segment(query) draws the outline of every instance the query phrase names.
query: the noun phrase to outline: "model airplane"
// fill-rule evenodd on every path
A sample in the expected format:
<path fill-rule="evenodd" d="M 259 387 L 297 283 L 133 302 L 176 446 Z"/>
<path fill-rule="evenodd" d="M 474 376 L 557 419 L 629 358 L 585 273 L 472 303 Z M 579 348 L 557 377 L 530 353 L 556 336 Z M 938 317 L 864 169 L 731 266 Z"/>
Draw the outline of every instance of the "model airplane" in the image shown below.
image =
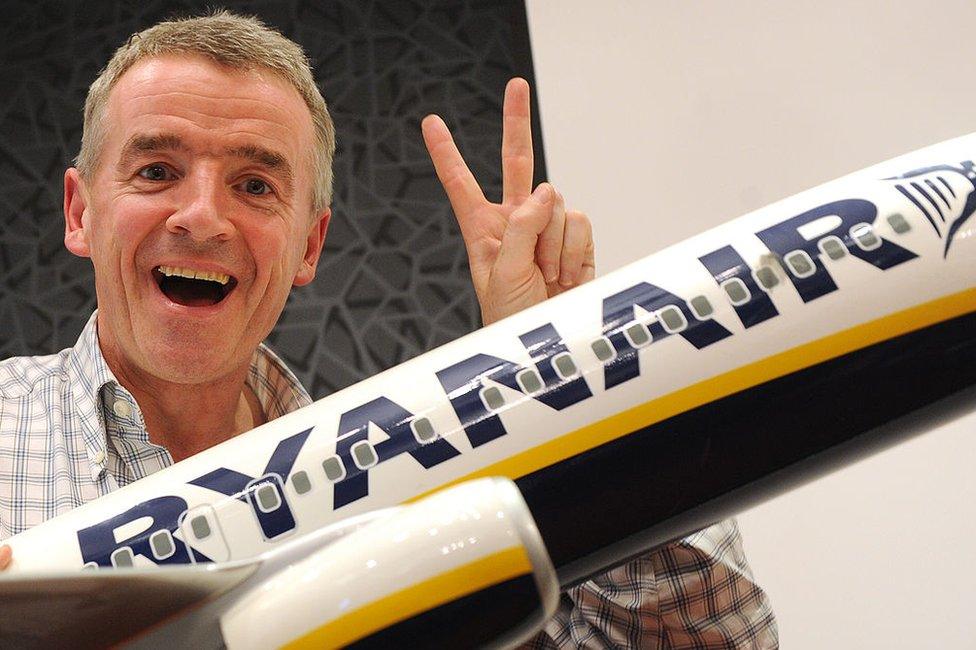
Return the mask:
<path fill-rule="evenodd" d="M 500 475 L 514 480 L 528 505 L 563 588 L 856 457 L 976 408 L 976 170 L 976 134 L 929 147 L 791 197 L 679 244 L 398 366 L 7 540 L 13 546 L 14 570 L 0 580 L 0 595 L 29 581 L 44 604 L 59 599 L 58 577 L 43 578 L 45 570 L 196 564 L 168 574 L 175 584 L 204 566 L 214 575 L 278 548 L 296 548 L 337 522 L 416 499 L 469 479 Z M 349 617 L 403 587 L 391 573 L 386 589 L 364 595 L 343 583 L 323 597 L 284 599 L 286 611 L 303 610 L 303 624 L 288 629 L 289 639 L 301 639 L 335 620 L 334 601 L 344 602 Z M 286 570 L 249 587 L 251 593 L 302 592 L 317 571 Z M 123 586 L 149 573 L 93 571 Z M 221 622 L 229 646 L 253 642 L 252 631 L 235 636 L 226 617 Z M 635 238 L 662 215 L 633 214 Z M 463 643 L 470 622 L 455 617 L 452 629 Z M 365 630 L 326 643 L 343 644 L 375 633 Z M 338 551 L 337 543 L 313 554 L 324 562 Z M 383 553 L 391 537 L 378 535 L 370 541 Z M 270 607 L 262 621 L 277 621 L 281 615 Z M 156 628 L 154 634 L 174 634 L 175 624 Z M 0 621 L 0 640 L 12 623 Z"/>

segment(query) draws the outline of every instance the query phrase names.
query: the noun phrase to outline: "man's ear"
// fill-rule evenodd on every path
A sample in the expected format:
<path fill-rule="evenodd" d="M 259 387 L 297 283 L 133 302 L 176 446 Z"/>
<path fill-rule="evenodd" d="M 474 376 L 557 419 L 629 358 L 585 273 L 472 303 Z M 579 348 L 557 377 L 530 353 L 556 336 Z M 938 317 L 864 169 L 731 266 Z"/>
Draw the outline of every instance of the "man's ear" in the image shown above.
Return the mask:
<path fill-rule="evenodd" d="M 64 177 L 64 202 L 63 207 L 65 218 L 65 231 L 64 240 L 66 248 L 72 253 L 80 257 L 90 257 L 90 248 L 88 237 L 86 212 L 87 204 L 84 189 L 84 184 L 77 169 L 73 167 L 66 169 Z"/>
<path fill-rule="evenodd" d="M 306 248 L 301 265 L 293 282 L 294 287 L 306 285 L 314 279 L 317 266 L 332 213 L 331 208 L 326 207 L 315 219 L 310 228 L 306 242 Z"/>

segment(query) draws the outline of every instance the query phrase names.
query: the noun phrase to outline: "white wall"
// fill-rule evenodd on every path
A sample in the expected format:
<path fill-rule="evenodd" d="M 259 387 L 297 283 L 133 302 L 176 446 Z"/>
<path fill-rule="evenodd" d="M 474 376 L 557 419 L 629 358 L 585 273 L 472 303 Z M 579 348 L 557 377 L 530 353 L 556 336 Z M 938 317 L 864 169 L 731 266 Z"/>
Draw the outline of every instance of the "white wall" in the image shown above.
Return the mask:
<path fill-rule="evenodd" d="M 589 212 L 596 230 L 598 271 L 606 272 L 692 234 L 815 184 L 913 149 L 976 129 L 976 2 L 764 2 L 527 0 L 549 173 L 571 203 Z M 772 597 L 779 618 L 782 646 L 791 650 L 834 648 L 975 648 L 971 607 L 976 603 L 976 525 L 973 503 L 976 492 L 976 413 L 967 419 L 916 439 L 748 511 L 739 517 L 754 570 Z M 626 237 L 636 223 L 644 224 L 644 238 Z"/>

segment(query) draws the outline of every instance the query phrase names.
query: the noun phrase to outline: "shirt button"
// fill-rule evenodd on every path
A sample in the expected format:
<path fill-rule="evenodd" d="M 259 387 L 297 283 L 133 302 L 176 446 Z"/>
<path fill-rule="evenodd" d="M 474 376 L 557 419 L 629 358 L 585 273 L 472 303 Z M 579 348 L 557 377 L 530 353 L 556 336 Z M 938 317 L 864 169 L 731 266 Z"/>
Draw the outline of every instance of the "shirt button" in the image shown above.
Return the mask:
<path fill-rule="evenodd" d="M 113 413 L 120 418 L 129 418 L 132 414 L 132 408 L 128 402 L 122 399 L 118 399 L 113 404 Z"/>
<path fill-rule="evenodd" d="M 105 459 L 105 454 L 104 450 L 100 450 L 95 453 L 93 458 L 93 462 L 97 465 L 101 465 Z"/>

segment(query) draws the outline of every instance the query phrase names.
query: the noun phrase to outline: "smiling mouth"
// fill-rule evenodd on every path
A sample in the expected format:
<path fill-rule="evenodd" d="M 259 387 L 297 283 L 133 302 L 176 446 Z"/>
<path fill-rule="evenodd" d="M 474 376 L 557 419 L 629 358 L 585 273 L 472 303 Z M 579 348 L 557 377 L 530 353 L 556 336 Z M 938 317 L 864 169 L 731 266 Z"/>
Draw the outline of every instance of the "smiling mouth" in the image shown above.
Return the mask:
<path fill-rule="evenodd" d="M 206 271 L 199 271 L 182 267 L 158 266 L 152 270 L 152 274 L 163 294 L 174 303 L 191 307 L 216 305 L 229 295 L 237 285 L 237 280 L 231 276 L 222 273 Z"/>

